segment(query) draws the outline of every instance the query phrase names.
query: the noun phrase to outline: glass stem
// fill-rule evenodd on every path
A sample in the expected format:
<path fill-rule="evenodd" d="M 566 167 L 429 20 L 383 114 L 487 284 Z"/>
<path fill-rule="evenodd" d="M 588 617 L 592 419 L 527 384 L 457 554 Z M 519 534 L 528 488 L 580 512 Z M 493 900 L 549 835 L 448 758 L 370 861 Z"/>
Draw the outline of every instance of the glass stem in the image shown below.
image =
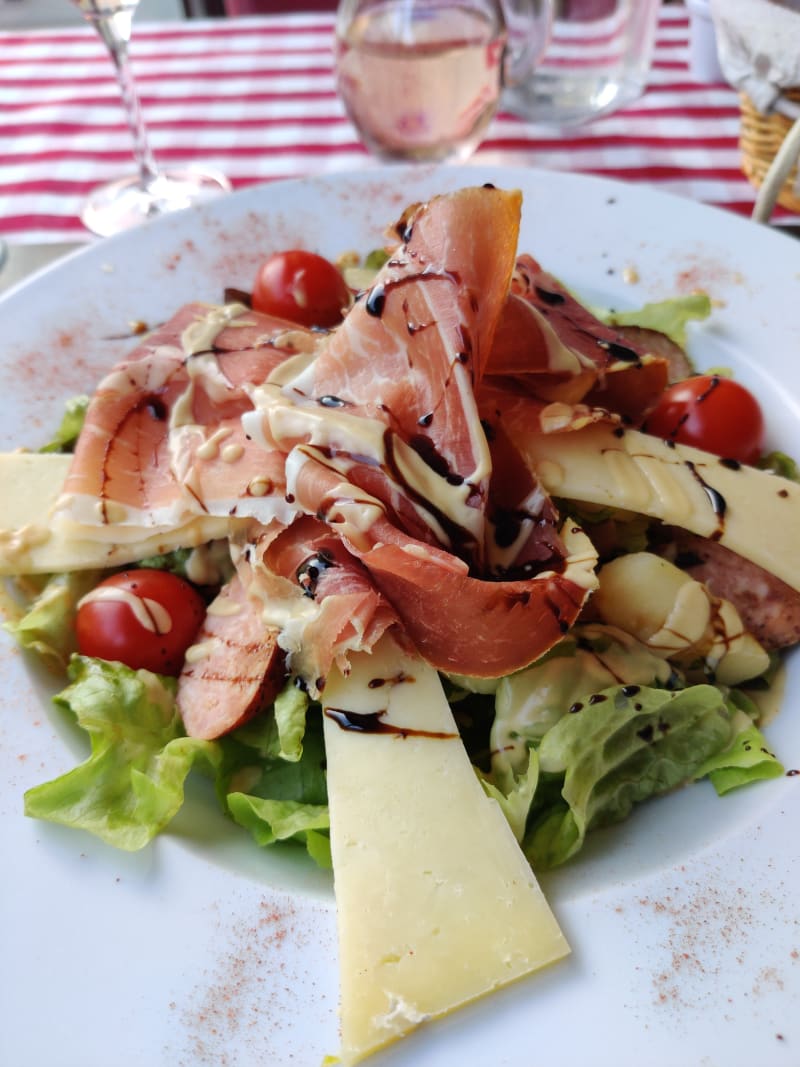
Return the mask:
<path fill-rule="evenodd" d="M 91 20 L 108 49 L 111 58 L 114 64 L 126 118 L 133 139 L 133 149 L 142 187 L 147 188 L 158 176 L 158 171 L 148 138 L 129 58 L 129 44 L 131 35 L 133 10 L 122 9 L 113 14 L 97 14 Z"/>

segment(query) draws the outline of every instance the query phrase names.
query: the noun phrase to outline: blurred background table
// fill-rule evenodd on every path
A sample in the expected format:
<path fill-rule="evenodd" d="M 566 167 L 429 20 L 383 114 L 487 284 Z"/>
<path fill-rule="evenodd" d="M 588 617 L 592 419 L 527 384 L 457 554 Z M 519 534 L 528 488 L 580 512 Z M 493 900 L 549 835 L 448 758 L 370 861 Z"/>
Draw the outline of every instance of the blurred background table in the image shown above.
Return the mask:
<path fill-rule="evenodd" d="M 336 95 L 332 55 L 333 12 L 310 11 L 242 17 L 192 17 L 192 0 L 142 0 L 131 48 L 132 61 L 156 158 L 167 164 L 205 163 L 220 169 L 237 189 L 260 182 L 374 165 L 357 138 Z M 78 219 L 81 203 L 91 188 L 130 167 L 131 147 L 110 62 L 97 36 L 67 0 L 0 0 L 0 234 L 10 246 L 9 265 L 0 280 L 7 287 L 17 264 L 92 238 Z M 661 14 L 655 59 L 647 93 L 631 107 L 570 132 L 553 131 L 501 111 L 470 166 L 499 163 L 603 175 L 646 184 L 749 216 L 756 194 L 740 169 L 738 95 L 725 83 L 701 84 L 691 78 L 688 67 L 688 13 L 682 4 L 665 4 Z M 775 222 L 798 221 L 779 209 Z"/>

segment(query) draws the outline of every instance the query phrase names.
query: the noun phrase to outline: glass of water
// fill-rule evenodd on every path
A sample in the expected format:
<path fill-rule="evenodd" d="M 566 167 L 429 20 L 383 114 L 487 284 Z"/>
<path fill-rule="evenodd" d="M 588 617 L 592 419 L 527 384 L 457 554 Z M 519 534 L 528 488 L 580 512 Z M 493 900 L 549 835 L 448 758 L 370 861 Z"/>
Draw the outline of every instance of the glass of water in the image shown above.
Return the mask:
<path fill-rule="evenodd" d="M 346 111 L 368 149 L 383 159 L 427 162 L 464 160 L 477 148 L 497 110 L 500 94 L 511 71 L 521 64 L 531 67 L 545 44 L 550 15 L 550 0 L 506 0 L 514 15 L 514 37 L 522 44 L 509 48 L 509 29 L 502 0 L 342 0 L 338 8 L 336 31 L 337 86 Z"/>
<path fill-rule="evenodd" d="M 502 103 L 509 111 L 532 121 L 556 127 L 574 127 L 628 105 L 641 96 L 647 84 L 655 43 L 660 0 L 558 0 L 550 42 L 544 55 L 530 76 L 508 87 Z"/>

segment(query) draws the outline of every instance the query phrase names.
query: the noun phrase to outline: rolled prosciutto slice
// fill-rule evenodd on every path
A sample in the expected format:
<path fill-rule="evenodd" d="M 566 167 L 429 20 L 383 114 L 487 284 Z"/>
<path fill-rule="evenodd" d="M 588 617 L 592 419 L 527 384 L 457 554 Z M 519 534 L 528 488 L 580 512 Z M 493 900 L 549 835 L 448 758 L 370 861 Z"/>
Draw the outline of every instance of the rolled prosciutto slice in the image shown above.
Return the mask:
<path fill-rule="evenodd" d="M 425 659 L 439 669 L 482 676 L 504 675 L 531 662 L 554 644 L 572 624 L 594 584 L 595 551 L 579 529 L 560 530 L 557 512 L 517 456 L 518 478 L 510 478 L 504 461 L 513 446 L 503 441 L 503 469 L 493 483 L 492 448 L 480 419 L 476 395 L 514 268 L 520 205 L 519 194 L 473 187 L 410 209 L 398 226 L 403 242 L 380 272 L 373 286 L 350 310 L 341 327 L 323 341 L 313 361 L 292 377 L 281 368 L 253 396 L 257 412 L 244 418 L 247 428 L 268 448 L 286 452 L 286 493 L 299 510 L 325 524 L 396 614 L 403 629 Z M 303 641 L 286 636 L 297 623 L 296 615 L 281 637 L 294 666 L 312 631 L 305 625 Z M 327 655 L 314 660 L 323 677 Z M 262 555 L 266 568 L 277 566 L 268 553 Z"/>
<path fill-rule="evenodd" d="M 588 538 L 571 522 L 560 532 L 551 524 L 546 564 L 535 554 L 518 558 L 513 577 L 476 576 L 458 556 L 411 538 L 392 524 L 378 498 L 370 499 L 345 482 L 310 449 L 302 449 L 305 460 L 296 470 L 289 487 L 303 507 L 314 506 L 350 553 L 362 562 L 371 582 L 395 611 L 404 631 L 422 656 L 439 670 L 481 677 L 495 677 L 507 674 L 532 662 L 556 643 L 572 625 L 589 593 L 596 587 L 596 554 Z"/>
<path fill-rule="evenodd" d="M 213 306 L 191 303 L 155 331 L 107 375 L 92 398 L 58 508 L 59 512 L 85 527 L 110 525 L 175 528 L 195 514 L 252 514 L 283 500 L 283 457 L 269 455 L 246 439 L 240 416 L 252 407 L 248 390 L 265 380 L 281 362 L 316 344 L 319 338 L 280 320 L 258 314 L 240 305 Z"/>
<path fill-rule="evenodd" d="M 296 444 L 311 443 L 325 451 L 329 462 L 347 476 L 349 482 L 380 498 L 392 512 L 394 521 L 415 538 L 439 544 L 480 565 L 483 551 L 484 511 L 491 468 L 488 446 L 478 418 L 474 390 L 490 350 L 496 323 L 505 300 L 513 268 L 521 205 L 520 193 L 483 187 L 465 189 L 410 208 L 397 225 L 403 241 L 379 273 L 371 289 L 354 303 L 341 326 L 321 342 L 317 355 L 304 371 L 289 380 L 283 372 L 274 375 L 269 387 L 253 392 L 262 417 L 260 422 L 246 420 L 249 431 L 267 446 L 289 453 Z"/>
<path fill-rule="evenodd" d="M 604 324 L 574 298 L 570 292 L 529 255 L 522 255 L 517 260 L 510 293 L 499 322 L 491 352 L 485 371 L 488 376 L 509 378 L 541 399 L 574 404 L 583 401 L 601 406 L 639 423 L 668 383 L 669 361 L 647 344 L 646 338 L 632 337 Z"/>
<path fill-rule="evenodd" d="M 281 624 L 279 639 L 287 654 L 290 669 L 304 679 L 312 693 L 320 693 L 333 663 L 346 672 L 352 652 L 370 652 L 385 631 L 393 627 L 397 641 L 404 641 L 397 613 L 376 586 L 366 568 L 324 521 L 305 514 L 274 536 L 265 533 L 252 547 L 246 564 L 250 591 L 261 603 L 264 617 Z"/>

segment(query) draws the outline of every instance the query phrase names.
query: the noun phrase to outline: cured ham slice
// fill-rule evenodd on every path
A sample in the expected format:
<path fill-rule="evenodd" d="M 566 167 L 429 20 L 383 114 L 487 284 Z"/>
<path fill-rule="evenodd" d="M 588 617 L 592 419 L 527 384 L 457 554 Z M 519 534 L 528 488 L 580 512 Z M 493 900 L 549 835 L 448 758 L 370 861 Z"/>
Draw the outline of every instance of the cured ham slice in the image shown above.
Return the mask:
<path fill-rule="evenodd" d="M 175 528 L 194 514 L 249 514 L 282 497 L 283 462 L 251 444 L 241 428 L 241 415 L 252 406 L 247 390 L 261 382 L 282 362 L 318 342 L 314 335 L 236 304 L 218 308 L 194 303 L 183 308 L 107 375 L 92 399 L 58 509 L 60 514 L 86 526 L 116 524 Z"/>
<path fill-rule="evenodd" d="M 531 435 L 573 432 L 594 424 L 613 425 L 621 434 L 624 423 L 622 417 L 603 408 L 590 406 L 586 404 L 569 404 L 557 401 L 547 402 L 529 394 L 499 387 L 490 377 L 481 384 L 478 396 L 480 416 L 485 430 L 490 437 L 503 436 L 512 443 L 514 451 L 521 456 L 521 448 Z M 526 470 L 530 471 L 528 460 L 523 460 Z"/>
<path fill-rule="evenodd" d="M 289 381 L 279 374 L 280 393 L 261 390 L 253 397 L 263 413 L 262 441 L 287 453 L 298 443 L 309 442 L 326 449 L 329 460 L 346 474 L 349 482 L 386 501 L 399 525 L 415 536 L 469 556 L 480 565 L 483 536 L 483 513 L 491 467 L 487 444 L 478 419 L 473 390 L 489 353 L 497 319 L 504 304 L 513 267 L 520 214 L 521 195 L 488 187 L 466 189 L 409 209 L 397 226 L 403 241 L 379 273 L 372 288 L 351 308 L 341 326 L 321 343 L 317 356 L 304 372 Z"/>
<path fill-rule="evenodd" d="M 340 328 L 322 342 L 315 358 L 292 377 L 282 368 L 252 396 L 258 412 L 245 416 L 245 427 L 268 448 L 286 452 L 286 494 L 300 510 L 323 523 L 344 549 L 364 566 L 358 570 L 394 609 L 403 629 L 425 659 L 439 669 L 493 677 L 527 665 L 554 644 L 571 625 L 594 584 L 594 551 L 580 531 L 569 528 L 568 545 L 559 533 L 557 513 L 517 456 L 517 485 L 507 473 L 492 486 L 492 453 L 479 414 L 475 391 L 481 379 L 514 268 L 520 205 L 519 195 L 475 187 L 411 208 L 398 225 L 403 242 L 379 273 L 373 287 L 351 309 Z M 315 686 L 349 643 L 326 646 L 317 632 L 313 678 L 305 668 L 304 678 Z M 302 642 L 287 635 L 295 621 L 281 633 L 294 670 L 310 641 L 311 629 L 304 623 Z M 290 569 L 276 564 L 273 552 L 265 552 L 262 563 L 290 577 Z M 324 605 L 332 612 L 341 595 L 337 590 Z"/>
<path fill-rule="evenodd" d="M 396 611 L 404 630 L 425 660 L 438 669 L 473 676 L 496 677 L 526 666 L 557 642 L 572 625 L 589 593 L 597 586 L 594 571 L 597 556 L 587 537 L 570 523 L 562 541 L 555 531 L 553 540 L 563 545 L 562 554 L 553 554 L 550 567 L 542 567 L 541 562 L 520 563 L 518 579 L 498 580 L 471 575 L 467 564 L 454 555 L 402 535 L 382 512 L 380 500 L 367 500 L 309 452 L 290 486 L 300 503 L 313 500 L 350 551 L 361 560 L 372 582 Z M 369 524 L 361 522 L 367 509 L 371 511 Z"/>
<path fill-rule="evenodd" d="M 324 522 L 310 515 L 301 515 L 287 526 L 276 522 L 267 527 L 254 523 L 234 536 L 232 550 L 240 586 L 247 589 L 250 605 L 264 624 L 274 629 L 281 649 L 286 655 L 286 670 L 302 679 L 314 695 L 323 690 L 326 677 L 334 662 L 346 671 L 351 652 L 369 652 L 387 629 L 394 628 L 396 639 L 402 643 L 403 635 L 396 612 L 376 588 L 365 568 Z"/>
<path fill-rule="evenodd" d="M 185 307 L 107 377 L 94 397 L 60 504 L 61 515 L 95 530 L 176 528 L 198 516 L 237 517 L 230 530 L 240 587 L 225 591 L 220 606 L 238 606 L 227 623 L 211 608 L 208 641 L 200 640 L 190 659 L 208 667 L 188 666 L 182 686 L 201 710 L 198 737 L 230 728 L 258 704 L 259 680 L 272 662 L 271 644 L 262 631 L 273 629 L 291 670 L 318 692 L 333 665 L 346 671 L 350 653 L 368 650 L 391 627 L 438 669 L 485 676 L 501 675 L 527 665 L 553 645 L 572 624 L 594 584 L 594 550 L 579 529 L 562 530 L 557 510 L 516 451 L 512 433 L 480 415 L 486 396 L 506 382 L 513 365 L 499 361 L 495 337 L 515 271 L 541 303 L 542 280 L 531 260 L 528 278 L 515 258 L 522 197 L 489 186 L 464 189 L 409 208 L 397 226 L 398 247 L 335 332 L 317 335 L 236 305 Z M 238 679 L 230 712 L 212 714 L 226 669 L 212 657 L 224 650 L 230 632 L 235 654 L 229 681 Z M 570 371 L 589 372 L 587 386 L 604 382 L 606 354 L 594 340 L 594 363 L 575 343 Z M 568 314 L 562 335 L 586 333 Z M 570 420 L 609 417 L 570 410 Z M 236 626 L 252 615 L 242 639 Z"/>
<path fill-rule="evenodd" d="M 265 625 L 258 604 L 249 597 L 238 577 L 234 577 L 211 603 L 194 643 L 187 652 L 186 661 L 178 682 L 177 706 L 189 736 L 205 739 L 216 738 L 240 725 L 273 702 L 285 680 L 284 656 L 277 644 L 277 631 Z"/>
<path fill-rule="evenodd" d="M 545 571 L 526 581 L 487 581 L 443 567 L 435 557 L 418 556 L 392 545 L 377 546 L 362 558 L 375 584 L 400 613 L 405 629 L 427 661 L 440 670 L 479 677 L 500 677 L 528 665 L 559 641 L 574 622 L 586 598 L 595 585 L 594 570 L 596 555 L 587 537 L 574 528 L 571 549 L 563 563 L 563 573 Z"/>
<path fill-rule="evenodd" d="M 302 516 L 268 543 L 260 559 L 260 564 L 269 574 L 280 576 L 292 584 L 292 601 L 285 593 L 282 602 L 277 600 L 275 588 L 265 598 L 265 616 L 274 611 L 276 619 L 284 618 L 287 606 L 297 620 L 303 619 L 301 628 L 283 627 L 284 645 L 289 655 L 291 669 L 307 680 L 312 691 L 321 691 L 333 663 L 346 670 L 350 653 L 369 652 L 388 628 L 393 628 L 399 640 L 397 614 L 375 585 L 368 571 L 324 522 L 310 516 Z M 254 571 L 250 588 L 261 589 L 258 569 Z M 302 612 L 296 607 L 298 595 L 303 599 Z"/>
<path fill-rule="evenodd" d="M 632 338 L 602 323 L 529 255 L 521 255 L 517 261 L 510 293 L 498 326 L 486 371 L 489 375 L 510 378 L 542 399 L 574 404 L 585 400 L 640 422 L 668 382 L 669 362 L 637 338 Z"/>
<path fill-rule="evenodd" d="M 472 386 L 481 378 L 512 275 L 521 208 L 521 194 L 486 187 L 465 189 L 409 208 L 395 227 L 403 241 L 379 273 L 371 289 L 352 307 L 344 322 L 321 349 L 311 379 L 312 396 L 332 395 L 341 399 L 357 414 L 381 420 L 407 442 L 423 436 L 450 471 L 466 479 L 473 476 L 480 462 L 481 443 L 470 423 Z"/>

